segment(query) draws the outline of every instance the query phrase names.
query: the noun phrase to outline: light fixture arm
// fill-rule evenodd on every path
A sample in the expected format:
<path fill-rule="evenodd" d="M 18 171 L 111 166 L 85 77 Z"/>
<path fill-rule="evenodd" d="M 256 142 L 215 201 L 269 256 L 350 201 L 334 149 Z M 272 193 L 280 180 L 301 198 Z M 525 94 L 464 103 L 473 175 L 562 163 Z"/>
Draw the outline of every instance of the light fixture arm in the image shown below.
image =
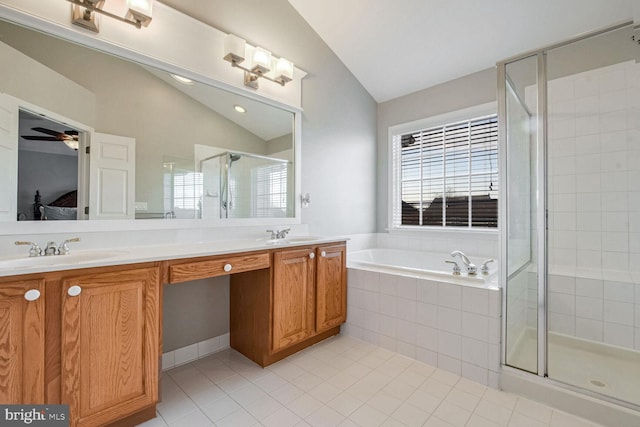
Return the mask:
<path fill-rule="evenodd" d="M 250 85 L 250 82 L 256 82 L 258 78 L 263 78 L 275 83 L 279 84 L 285 87 L 286 81 L 279 79 L 274 79 L 258 71 L 253 71 L 241 65 L 236 61 L 232 59 L 231 62 L 232 67 L 235 67 L 245 71 L 245 84 Z"/>
<path fill-rule="evenodd" d="M 75 5 L 83 8 L 90 13 L 95 12 L 109 17 L 117 20 L 131 25 L 139 29 L 146 24 L 142 20 L 138 19 L 133 15 L 129 20 L 129 16 L 123 17 L 119 16 L 101 8 L 102 7 L 95 6 L 92 2 L 88 1 L 78 0 L 66 0 Z M 101 6 L 104 2 L 97 2 L 96 4 Z"/>

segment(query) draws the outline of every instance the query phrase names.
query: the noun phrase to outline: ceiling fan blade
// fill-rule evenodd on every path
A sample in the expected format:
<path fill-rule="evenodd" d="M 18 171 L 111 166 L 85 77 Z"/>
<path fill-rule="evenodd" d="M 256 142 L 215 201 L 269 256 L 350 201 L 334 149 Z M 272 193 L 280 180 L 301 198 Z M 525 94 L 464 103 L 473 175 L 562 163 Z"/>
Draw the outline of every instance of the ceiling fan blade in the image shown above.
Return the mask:
<path fill-rule="evenodd" d="M 20 137 L 26 140 L 46 141 L 60 141 L 60 139 L 56 137 L 36 136 L 24 136 L 24 135 Z"/>
<path fill-rule="evenodd" d="M 50 135 L 55 136 L 59 138 L 65 134 L 63 134 L 59 132 L 44 128 L 40 127 L 33 127 L 32 130 Z"/>

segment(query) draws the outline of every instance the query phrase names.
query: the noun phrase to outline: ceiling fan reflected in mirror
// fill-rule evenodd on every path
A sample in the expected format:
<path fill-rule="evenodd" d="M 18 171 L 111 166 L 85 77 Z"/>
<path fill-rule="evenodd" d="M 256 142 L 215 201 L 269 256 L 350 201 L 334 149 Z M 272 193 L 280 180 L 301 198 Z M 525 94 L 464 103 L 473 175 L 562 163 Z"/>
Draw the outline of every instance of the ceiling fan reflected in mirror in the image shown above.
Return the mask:
<path fill-rule="evenodd" d="M 30 129 L 32 130 L 46 134 L 52 136 L 30 135 L 22 135 L 21 137 L 26 140 L 43 141 L 60 141 L 65 143 L 68 147 L 77 151 L 79 146 L 78 132 L 74 130 L 67 130 L 63 132 L 60 132 L 45 128 L 41 127 L 34 127 Z"/>

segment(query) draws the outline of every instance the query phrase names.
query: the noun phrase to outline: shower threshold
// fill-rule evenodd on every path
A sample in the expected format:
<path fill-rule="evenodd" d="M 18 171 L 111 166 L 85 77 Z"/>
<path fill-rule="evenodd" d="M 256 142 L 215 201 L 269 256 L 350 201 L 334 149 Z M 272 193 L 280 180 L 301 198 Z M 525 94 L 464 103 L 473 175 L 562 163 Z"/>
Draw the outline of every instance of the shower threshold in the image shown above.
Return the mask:
<path fill-rule="evenodd" d="M 634 405 L 640 406 L 640 352 L 633 350 L 603 343 L 578 338 L 558 333 L 550 332 L 548 336 L 548 377 L 556 381 L 587 390 Z M 508 362 L 512 366 L 535 366 L 537 335 L 534 329 L 528 328 L 520 340 L 516 349 L 510 354 Z"/>

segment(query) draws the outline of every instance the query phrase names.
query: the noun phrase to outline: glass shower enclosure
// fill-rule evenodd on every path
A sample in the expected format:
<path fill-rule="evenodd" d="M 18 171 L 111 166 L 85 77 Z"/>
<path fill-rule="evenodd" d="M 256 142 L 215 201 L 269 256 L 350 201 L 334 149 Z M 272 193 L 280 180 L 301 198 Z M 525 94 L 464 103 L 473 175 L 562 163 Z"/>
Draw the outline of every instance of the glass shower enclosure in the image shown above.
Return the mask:
<path fill-rule="evenodd" d="M 617 27 L 503 62 L 498 64 L 502 183 L 507 196 L 501 199 L 502 284 L 505 292 L 504 311 L 503 357 L 505 365 L 538 375 L 572 390 L 637 409 L 640 405 L 640 66 L 639 36 L 631 24 Z"/>
<path fill-rule="evenodd" d="M 291 217 L 293 213 L 293 184 L 294 180 L 289 178 L 292 174 L 292 162 L 281 159 L 240 152 L 225 152 L 200 161 L 200 168 L 203 178 L 203 218 L 272 218 Z"/>

